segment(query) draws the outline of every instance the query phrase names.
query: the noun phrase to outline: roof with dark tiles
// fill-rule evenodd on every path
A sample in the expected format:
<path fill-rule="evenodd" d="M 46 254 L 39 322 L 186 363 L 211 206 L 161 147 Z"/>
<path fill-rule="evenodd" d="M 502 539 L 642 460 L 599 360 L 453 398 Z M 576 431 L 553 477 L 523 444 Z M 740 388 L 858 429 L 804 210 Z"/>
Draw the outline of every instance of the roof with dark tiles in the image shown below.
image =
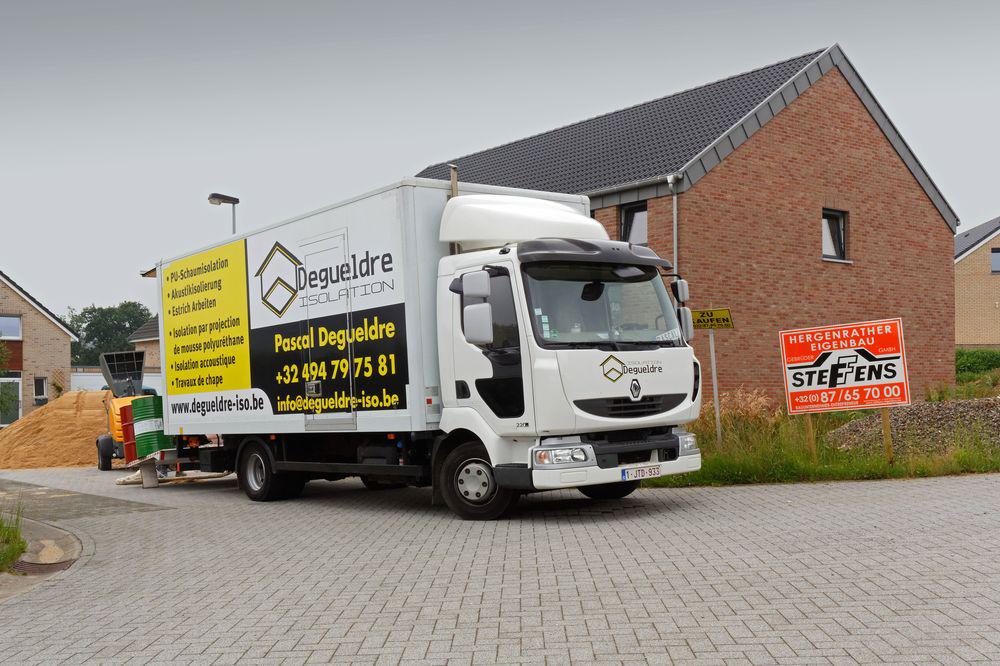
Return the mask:
<path fill-rule="evenodd" d="M 594 209 L 669 193 L 667 178 L 672 174 L 681 175 L 676 191 L 686 190 L 831 69 L 838 68 L 953 231 L 959 222 L 956 214 L 837 44 L 694 88 L 426 167 L 416 176 L 445 180 L 449 178 L 449 164 L 457 165 L 461 181 L 534 190 L 590 195 Z"/>
<path fill-rule="evenodd" d="M 955 243 L 955 257 L 956 261 L 960 259 L 984 241 L 995 235 L 1000 234 L 1000 216 L 985 223 L 979 225 L 967 231 L 956 234 L 954 241 Z"/>

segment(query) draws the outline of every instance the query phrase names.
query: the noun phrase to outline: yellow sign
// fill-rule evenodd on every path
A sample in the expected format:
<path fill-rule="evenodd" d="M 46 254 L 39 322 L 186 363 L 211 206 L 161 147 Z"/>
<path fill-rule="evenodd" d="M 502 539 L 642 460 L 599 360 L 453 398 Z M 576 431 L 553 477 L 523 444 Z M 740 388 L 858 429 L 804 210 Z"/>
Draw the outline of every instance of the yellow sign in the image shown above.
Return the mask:
<path fill-rule="evenodd" d="M 162 282 L 163 330 L 168 394 L 172 395 L 246 389 L 251 385 L 249 353 L 250 345 L 245 241 L 240 240 L 163 265 Z"/>
<path fill-rule="evenodd" d="M 733 329 L 735 328 L 730 309 L 726 308 L 720 309 L 692 310 L 695 329 Z"/>

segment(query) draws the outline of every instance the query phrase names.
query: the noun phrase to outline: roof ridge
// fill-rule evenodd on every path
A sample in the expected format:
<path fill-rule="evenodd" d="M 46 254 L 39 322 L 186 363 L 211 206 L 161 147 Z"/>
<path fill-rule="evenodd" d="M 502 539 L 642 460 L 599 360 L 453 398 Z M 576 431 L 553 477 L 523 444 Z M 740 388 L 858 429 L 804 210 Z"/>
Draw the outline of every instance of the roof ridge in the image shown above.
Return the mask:
<path fill-rule="evenodd" d="M 987 221 L 973 227 L 966 231 L 961 231 L 958 233 L 956 233 L 956 237 L 962 236 L 963 237 L 967 236 L 983 227 L 993 224 L 1000 224 L 1000 215 Z"/>
<path fill-rule="evenodd" d="M 421 171 L 440 165 L 461 160 L 525 141 L 557 132 L 601 118 L 660 102 L 666 99 L 692 92 L 733 79 L 745 76 L 787 63 L 808 56 L 817 56 L 832 48 L 832 45 L 818 50 L 811 51 L 725 77 L 655 98 L 636 103 L 617 109 L 592 116 L 547 130 L 505 142 L 443 161 L 435 162 L 426 166 Z"/>

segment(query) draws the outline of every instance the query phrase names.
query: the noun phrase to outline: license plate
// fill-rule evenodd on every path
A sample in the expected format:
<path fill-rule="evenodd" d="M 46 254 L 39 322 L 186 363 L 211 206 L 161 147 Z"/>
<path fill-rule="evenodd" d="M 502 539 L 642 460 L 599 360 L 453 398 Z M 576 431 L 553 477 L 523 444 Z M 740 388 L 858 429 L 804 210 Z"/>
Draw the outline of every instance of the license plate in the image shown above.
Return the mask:
<path fill-rule="evenodd" d="M 660 465 L 622 469 L 621 476 L 622 481 L 641 480 L 661 476 Z"/>

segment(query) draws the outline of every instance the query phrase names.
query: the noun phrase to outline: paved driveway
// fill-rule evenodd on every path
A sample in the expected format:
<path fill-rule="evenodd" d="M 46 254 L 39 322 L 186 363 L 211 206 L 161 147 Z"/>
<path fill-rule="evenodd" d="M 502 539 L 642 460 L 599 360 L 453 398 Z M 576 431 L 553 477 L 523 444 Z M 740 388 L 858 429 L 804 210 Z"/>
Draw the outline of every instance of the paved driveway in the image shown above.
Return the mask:
<path fill-rule="evenodd" d="M 462 522 L 430 504 L 428 490 L 366 491 L 354 482 L 310 483 L 301 500 L 269 504 L 249 503 L 231 480 L 147 490 L 111 485 L 115 474 L 84 470 L 0 471 L 0 477 L 97 496 L 65 496 L 65 519 L 45 501 L 28 507 L 82 538 L 86 554 L 72 569 L 0 605 L 0 658 L 13 662 L 182 660 L 193 662 L 280 661 L 512 663 L 721 661 L 769 663 L 1000 661 L 1000 475 L 905 481 L 642 491 L 621 502 L 596 503 L 570 491 L 526 498 L 511 520 L 489 523 Z"/>

